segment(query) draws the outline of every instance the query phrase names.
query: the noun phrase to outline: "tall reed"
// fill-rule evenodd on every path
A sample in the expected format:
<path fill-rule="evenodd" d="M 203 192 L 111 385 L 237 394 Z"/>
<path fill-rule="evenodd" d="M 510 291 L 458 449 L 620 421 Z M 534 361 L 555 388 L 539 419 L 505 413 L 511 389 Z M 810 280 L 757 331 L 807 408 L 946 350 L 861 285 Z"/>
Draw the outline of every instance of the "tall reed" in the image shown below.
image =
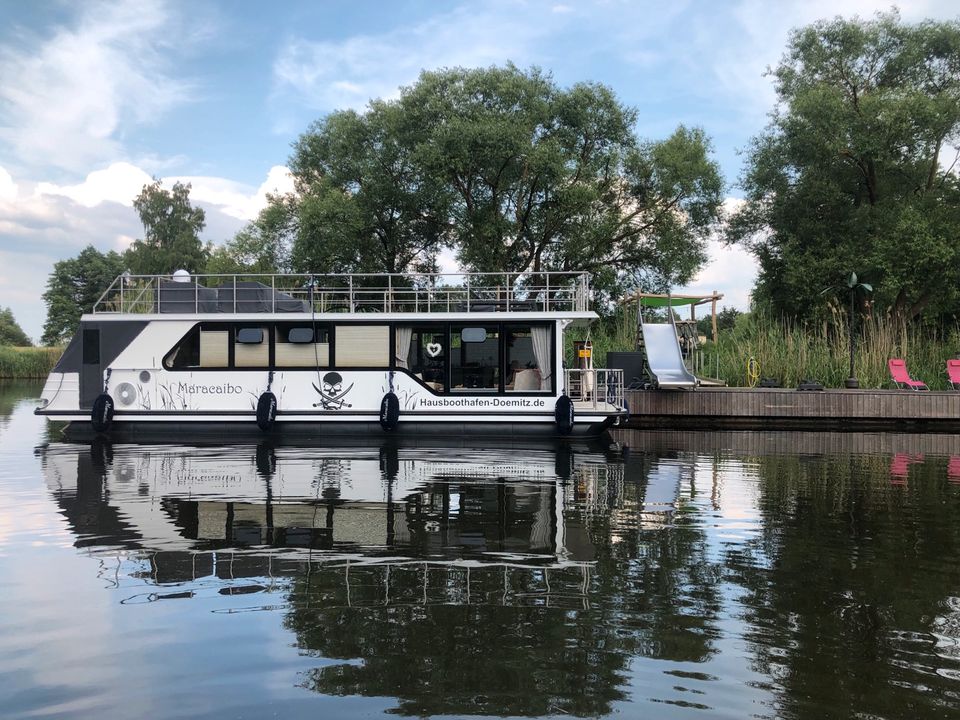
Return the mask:
<path fill-rule="evenodd" d="M 22 347 L 0 346 L 0 378 L 44 379 L 52 369 L 63 352 L 63 347 Z"/>
<path fill-rule="evenodd" d="M 778 380 L 784 387 L 794 387 L 803 379 L 814 379 L 829 387 L 842 387 L 849 374 L 849 349 L 850 337 L 845 315 L 838 308 L 829 322 L 801 324 L 771 318 L 759 312 L 743 317 L 733 330 L 721 334 L 718 344 L 708 343 L 705 349 L 704 367 L 719 372 L 719 378 L 734 386 L 747 385 L 747 362 L 752 357 L 759 365 L 760 376 Z M 940 328 L 903 324 L 882 315 L 863 318 L 855 334 L 855 372 L 861 388 L 892 388 L 887 363 L 890 358 L 904 358 L 913 377 L 925 381 L 932 389 L 947 389 L 946 360 L 960 354 L 960 328 Z"/>
<path fill-rule="evenodd" d="M 718 343 L 706 342 L 699 374 L 723 379 L 730 386 L 748 386 L 747 363 L 751 357 L 758 363 L 761 377 L 774 378 L 785 387 L 795 387 L 803 379 L 814 379 L 829 387 L 842 387 L 849 374 L 849 333 L 845 310 L 834 306 L 830 320 L 818 323 L 796 323 L 773 318 L 759 311 L 741 316 L 733 329 L 720 332 Z M 946 373 L 946 359 L 960 357 L 960 326 L 942 328 L 898 322 L 884 315 L 861 317 L 856 331 L 855 370 L 861 388 L 892 388 L 887 363 L 890 358 L 904 358 L 913 377 L 925 381 L 932 389 L 949 389 Z M 634 350 L 636 341 L 635 312 L 620 310 L 614 315 L 595 323 L 590 331 L 596 367 L 606 367 L 606 354 L 612 350 Z M 565 347 L 567 366 L 573 367 L 572 343 Z M 585 339 L 586 328 L 582 334 L 567 332 L 569 338 Z"/>

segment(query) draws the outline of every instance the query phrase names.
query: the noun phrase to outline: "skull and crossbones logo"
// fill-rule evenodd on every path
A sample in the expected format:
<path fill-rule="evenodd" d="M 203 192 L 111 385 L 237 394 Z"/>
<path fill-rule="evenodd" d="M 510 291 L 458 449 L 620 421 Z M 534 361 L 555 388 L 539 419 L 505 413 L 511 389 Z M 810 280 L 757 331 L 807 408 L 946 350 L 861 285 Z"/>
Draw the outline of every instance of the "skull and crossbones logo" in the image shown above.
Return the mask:
<path fill-rule="evenodd" d="M 314 403 L 313 407 L 321 407 L 326 410 L 339 410 L 345 407 L 352 407 L 352 405 L 345 402 L 344 398 L 352 388 L 354 384 L 352 383 L 343 390 L 343 377 L 337 372 L 328 372 L 323 376 L 320 388 L 313 382 L 314 388 L 320 396 L 320 402 Z"/>

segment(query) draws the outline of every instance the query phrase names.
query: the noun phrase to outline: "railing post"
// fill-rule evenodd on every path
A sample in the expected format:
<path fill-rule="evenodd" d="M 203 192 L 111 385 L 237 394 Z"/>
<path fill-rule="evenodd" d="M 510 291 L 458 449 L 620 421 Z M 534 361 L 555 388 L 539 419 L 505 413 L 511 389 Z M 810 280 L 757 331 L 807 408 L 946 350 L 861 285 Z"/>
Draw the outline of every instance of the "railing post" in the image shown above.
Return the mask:
<path fill-rule="evenodd" d="M 271 274 L 271 304 L 272 312 L 275 313 L 276 311 L 276 289 L 275 285 L 276 277 L 274 274 Z"/>
<path fill-rule="evenodd" d="M 353 313 L 355 312 L 354 299 L 353 278 L 352 274 L 348 276 L 349 308 L 350 312 Z"/>
<path fill-rule="evenodd" d="M 467 273 L 466 278 L 466 296 L 467 294 L 466 302 L 466 309 L 469 314 L 470 311 L 471 292 L 471 288 L 470 279 L 471 277 L 469 273 Z"/>

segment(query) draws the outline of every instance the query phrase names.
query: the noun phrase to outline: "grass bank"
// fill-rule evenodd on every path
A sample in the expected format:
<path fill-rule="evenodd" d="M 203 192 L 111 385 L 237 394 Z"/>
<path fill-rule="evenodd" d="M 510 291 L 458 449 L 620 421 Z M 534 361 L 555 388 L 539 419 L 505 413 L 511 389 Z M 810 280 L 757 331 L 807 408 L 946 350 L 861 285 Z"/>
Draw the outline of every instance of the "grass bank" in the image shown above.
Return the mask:
<path fill-rule="evenodd" d="M 0 378 L 7 379 L 41 379 L 46 377 L 56 363 L 63 351 L 63 347 L 22 347 L 0 346 Z"/>

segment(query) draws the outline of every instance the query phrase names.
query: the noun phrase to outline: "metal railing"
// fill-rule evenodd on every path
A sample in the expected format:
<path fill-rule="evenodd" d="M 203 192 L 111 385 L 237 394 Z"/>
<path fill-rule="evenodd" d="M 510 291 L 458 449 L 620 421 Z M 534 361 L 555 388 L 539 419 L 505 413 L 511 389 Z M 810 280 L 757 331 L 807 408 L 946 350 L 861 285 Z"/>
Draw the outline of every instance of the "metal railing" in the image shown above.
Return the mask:
<path fill-rule="evenodd" d="M 574 401 L 576 407 L 581 407 L 585 404 L 595 410 L 608 411 L 612 409 L 621 410 L 625 409 L 623 369 L 564 369 L 566 394 Z"/>
<path fill-rule="evenodd" d="M 590 309 L 590 274 L 583 272 L 544 272 L 534 273 L 337 274 L 333 275 L 294 274 L 230 274 L 177 276 L 169 275 L 121 275 L 115 279 L 94 305 L 93 313 L 212 313 L 283 312 L 379 312 L 402 313 L 501 312 L 584 312 Z"/>

